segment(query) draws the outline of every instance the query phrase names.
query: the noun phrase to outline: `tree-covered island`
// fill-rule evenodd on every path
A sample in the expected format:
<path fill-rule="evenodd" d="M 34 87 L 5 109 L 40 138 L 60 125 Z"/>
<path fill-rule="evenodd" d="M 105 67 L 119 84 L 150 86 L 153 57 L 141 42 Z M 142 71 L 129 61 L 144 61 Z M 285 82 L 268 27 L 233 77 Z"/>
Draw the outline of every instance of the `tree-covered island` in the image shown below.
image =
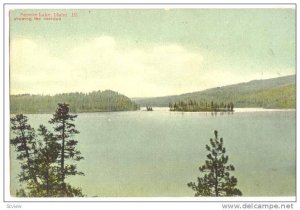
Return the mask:
<path fill-rule="evenodd" d="M 192 112 L 233 112 L 234 110 L 234 104 L 231 102 L 227 103 L 221 102 L 222 103 L 217 103 L 212 101 L 209 103 L 206 101 L 197 101 L 190 99 L 191 100 L 183 101 L 180 100 L 180 101 L 173 103 L 170 102 L 169 105 L 170 111 Z"/>

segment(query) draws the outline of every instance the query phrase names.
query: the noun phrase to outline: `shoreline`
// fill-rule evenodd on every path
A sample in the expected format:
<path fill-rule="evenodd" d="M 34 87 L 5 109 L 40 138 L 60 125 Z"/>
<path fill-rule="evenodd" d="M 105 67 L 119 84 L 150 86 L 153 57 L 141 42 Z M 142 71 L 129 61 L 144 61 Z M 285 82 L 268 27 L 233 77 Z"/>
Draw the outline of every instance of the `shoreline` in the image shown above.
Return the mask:
<path fill-rule="evenodd" d="M 255 107 L 251 108 L 234 108 L 234 110 L 232 111 L 223 111 L 225 112 L 219 111 L 216 112 L 218 113 L 220 112 L 225 113 L 229 113 L 229 112 L 233 113 L 252 112 L 275 112 L 292 111 L 296 111 L 296 108 L 280 109 L 273 109 L 266 108 Z M 132 110 L 112 111 L 95 111 L 79 112 L 75 112 L 71 114 L 85 114 L 90 113 L 88 114 L 97 113 L 111 113 L 130 112 L 137 112 L 144 111 L 146 112 L 147 110 L 143 109 L 146 107 L 142 107 L 138 110 Z M 190 113 L 202 113 L 206 112 L 209 113 L 213 111 L 193 111 L 195 112 L 189 111 L 170 111 L 169 108 L 170 107 L 153 107 L 153 111 L 151 112 L 158 112 L 156 111 L 162 112 L 162 111 L 166 112 L 172 112 L 177 113 L 175 112 L 180 112 L 185 113 L 183 112 Z M 26 115 L 39 114 L 54 114 L 52 113 L 21 113 Z M 10 113 L 10 115 L 15 115 L 20 113 Z"/>

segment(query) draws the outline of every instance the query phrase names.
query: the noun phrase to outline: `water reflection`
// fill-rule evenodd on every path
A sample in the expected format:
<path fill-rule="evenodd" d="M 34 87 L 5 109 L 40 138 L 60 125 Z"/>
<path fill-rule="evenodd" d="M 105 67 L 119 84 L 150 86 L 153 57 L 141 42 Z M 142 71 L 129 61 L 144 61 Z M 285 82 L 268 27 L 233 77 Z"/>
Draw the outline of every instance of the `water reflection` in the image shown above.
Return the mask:
<path fill-rule="evenodd" d="M 228 115 L 233 115 L 234 113 L 234 111 L 227 111 L 225 112 L 210 112 L 211 114 L 211 116 L 219 116 L 217 115 L 221 116 Z"/>

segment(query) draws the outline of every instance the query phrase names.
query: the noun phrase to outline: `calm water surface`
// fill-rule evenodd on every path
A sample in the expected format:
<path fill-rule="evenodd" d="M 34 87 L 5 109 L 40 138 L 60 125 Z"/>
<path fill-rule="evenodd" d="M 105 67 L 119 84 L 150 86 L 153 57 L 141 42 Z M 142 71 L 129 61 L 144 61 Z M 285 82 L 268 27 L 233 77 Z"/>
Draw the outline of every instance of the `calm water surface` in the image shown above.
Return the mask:
<path fill-rule="evenodd" d="M 295 111 L 262 111 L 248 110 L 244 112 L 240 109 L 233 114 L 213 115 L 209 113 L 190 113 L 170 112 L 162 108 L 156 108 L 154 112 L 138 111 L 134 112 L 88 113 L 79 114 L 75 122 L 76 126 L 80 133 L 77 137 L 79 142 L 78 147 L 85 159 L 78 163 L 78 169 L 85 173 L 85 176 L 78 176 L 67 179 L 71 184 L 82 188 L 84 194 L 88 196 L 103 196 L 107 197 L 124 196 L 148 196 L 155 197 L 194 196 L 193 191 L 187 187 L 187 182 L 194 181 L 199 174 L 198 167 L 204 163 L 206 156 L 205 146 L 213 136 L 213 130 L 219 130 L 219 136 L 224 138 L 225 147 L 231 163 L 235 166 L 236 170 L 233 174 L 238 180 L 238 188 L 242 191 L 244 196 L 295 196 Z M 16 176 L 20 167 L 15 158 L 14 149 L 12 151 L 11 179 L 12 195 L 19 186 Z M 28 115 L 30 124 L 36 128 L 40 124 L 46 124 L 52 115 L 34 114 L 36 115 Z"/>

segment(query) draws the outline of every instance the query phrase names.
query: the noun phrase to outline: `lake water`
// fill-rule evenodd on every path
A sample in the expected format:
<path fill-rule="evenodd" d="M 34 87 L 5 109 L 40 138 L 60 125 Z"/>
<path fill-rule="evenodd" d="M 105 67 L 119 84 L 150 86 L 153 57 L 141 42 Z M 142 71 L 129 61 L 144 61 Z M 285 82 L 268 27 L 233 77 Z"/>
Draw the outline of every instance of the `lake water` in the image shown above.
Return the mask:
<path fill-rule="evenodd" d="M 219 136 L 224 138 L 224 142 L 229 161 L 237 169 L 232 173 L 238 180 L 238 188 L 242 191 L 244 196 L 295 196 L 295 175 L 296 171 L 295 156 L 296 131 L 295 126 L 296 120 L 295 111 L 246 110 L 245 113 L 241 108 L 232 114 L 191 113 L 171 112 L 163 108 L 154 108 L 154 112 L 138 111 L 132 112 L 86 113 L 79 114 L 75 122 L 76 126 L 80 133 L 77 137 L 79 142 L 78 147 L 85 159 L 78 163 L 78 169 L 85 173 L 85 176 L 78 176 L 67 179 L 71 184 L 82 188 L 84 194 L 91 196 L 117 197 L 121 196 L 158 197 L 193 196 L 194 192 L 186 186 L 188 182 L 195 181 L 199 173 L 198 167 L 204 164 L 206 157 L 205 145 L 209 143 L 209 139 L 213 137 L 213 130 L 219 130 Z M 12 194 L 19 185 L 16 178 L 20 165 L 15 161 L 14 149 L 12 150 L 11 180 Z M 30 124 L 36 128 L 40 124 L 46 124 L 52 115 L 41 114 L 28 115 Z"/>

